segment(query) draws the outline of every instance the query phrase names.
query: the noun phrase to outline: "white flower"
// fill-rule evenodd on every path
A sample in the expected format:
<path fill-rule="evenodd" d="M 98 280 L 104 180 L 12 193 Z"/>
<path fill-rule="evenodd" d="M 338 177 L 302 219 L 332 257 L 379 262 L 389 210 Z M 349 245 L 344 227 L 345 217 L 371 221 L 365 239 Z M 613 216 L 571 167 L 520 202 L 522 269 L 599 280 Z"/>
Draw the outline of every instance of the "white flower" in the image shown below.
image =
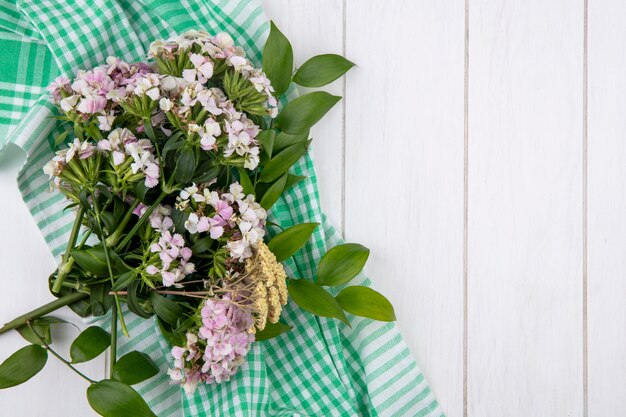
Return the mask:
<path fill-rule="evenodd" d="M 112 127 L 112 125 L 115 119 L 115 117 L 112 112 L 108 115 L 97 116 L 97 119 L 99 123 L 99 129 L 103 131 L 110 131 Z"/>
<path fill-rule="evenodd" d="M 184 224 L 185 228 L 192 234 L 204 232 L 209 229 L 209 223 L 207 218 L 203 216 L 200 219 L 196 213 L 191 213 L 187 219 Z"/>
<path fill-rule="evenodd" d="M 253 68 L 250 64 L 247 59 L 241 56 L 234 55 L 229 58 L 228 62 L 233 66 L 236 71 L 249 71 L 253 70 Z"/>
<path fill-rule="evenodd" d="M 243 187 L 238 183 L 240 182 L 235 182 L 230 185 L 229 190 L 231 195 L 233 196 L 234 200 L 242 200 L 246 197 L 243 191 Z"/>
<path fill-rule="evenodd" d="M 161 110 L 166 111 L 170 111 L 173 107 L 173 103 L 167 98 L 164 97 L 160 99 L 159 104 Z"/>
<path fill-rule="evenodd" d="M 191 69 L 184 69 L 182 75 L 185 80 L 191 82 L 195 81 L 196 79 L 203 84 L 209 79 L 213 76 L 213 63 L 206 57 L 202 55 L 198 54 L 190 54 L 189 58 L 195 68 Z"/>
<path fill-rule="evenodd" d="M 68 112 L 74 109 L 78 103 L 80 96 L 78 95 L 73 95 L 62 99 L 60 102 L 60 107 L 61 107 L 63 111 Z"/>
<path fill-rule="evenodd" d="M 188 200 L 189 199 L 191 195 L 198 193 L 198 188 L 195 184 L 195 183 L 190 186 L 180 191 L 180 198 L 184 200 Z"/>

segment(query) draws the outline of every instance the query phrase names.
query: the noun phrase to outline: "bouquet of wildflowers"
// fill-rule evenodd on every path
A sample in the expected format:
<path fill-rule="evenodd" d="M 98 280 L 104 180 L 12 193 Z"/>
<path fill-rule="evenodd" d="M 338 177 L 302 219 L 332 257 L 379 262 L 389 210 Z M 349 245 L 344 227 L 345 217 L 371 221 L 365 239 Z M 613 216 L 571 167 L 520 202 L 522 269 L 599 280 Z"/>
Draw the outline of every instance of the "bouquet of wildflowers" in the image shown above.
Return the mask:
<path fill-rule="evenodd" d="M 273 24 L 264 50 L 263 68 L 255 68 L 228 34 L 212 35 L 202 31 L 188 32 L 169 40 L 152 42 L 147 62 L 129 63 L 110 57 L 106 64 L 89 70 L 79 70 L 74 78 L 60 77 L 49 87 L 51 99 L 60 109 L 56 156 L 43 167 L 56 191 L 63 193 L 76 219 L 58 269 L 49 278 L 50 289 L 57 299 L 4 325 L 0 333 L 15 329 L 30 343 L 0 364 L 0 389 L 26 382 L 44 367 L 50 352 L 91 383 L 86 394 L 93 409 L 103 416 L 154 416 L 145 402 L 132 387 L 160 372 L 147 355 L 136 351 L 118 358 L 116 352 L 118 322 L 125 336 L 130 337 L 125 324 L 122 302 L 136 315 L 148 319 L 156 315 L 160 330 L 171 346 L 170 378 L 192 394 L 199 384 L 226 383 L 245 359 L 252 343 L 279 336 L 290 329 L 288 317 L 281 319 L 281 311 L 290 298 L 306 312 L 347 322 L 345 312 L 382 321 L 396 320 L 392 306 L 382 295 L 364 286 L 346 286 L 334 297 L 324 288 L 348 284 L 362 269 L 370 252 L 358 243 L 335 246 L 322 257 L 315 277 L 288 277 L 281 263 L 291 257 L 307 242 L 318 224 L 305 222 L 284 230 L 267 220 L 267 212 L 285 191 L 303 179 L 288 170 L 306 152 L 310 143 L 309 130 L 340 99 L 320 90 L 306 94 L 281 107 L 278 102 L 293 82 L 306 87 L 320 87 L 340 77 L 354 65 L 339 55 L 314 56 L 293 74 L 293 58 L 290 44 Z M 112 315 L 110 332 L 96 326 L 88 327 L 72 343 L 69 360 L 51 348 L 50 325 L 64 322 L 48 314 L 66 305 L 81 317 Z M 96 382 L 72 366 L 98 357 L 110 347 L 110 378 Z"/>

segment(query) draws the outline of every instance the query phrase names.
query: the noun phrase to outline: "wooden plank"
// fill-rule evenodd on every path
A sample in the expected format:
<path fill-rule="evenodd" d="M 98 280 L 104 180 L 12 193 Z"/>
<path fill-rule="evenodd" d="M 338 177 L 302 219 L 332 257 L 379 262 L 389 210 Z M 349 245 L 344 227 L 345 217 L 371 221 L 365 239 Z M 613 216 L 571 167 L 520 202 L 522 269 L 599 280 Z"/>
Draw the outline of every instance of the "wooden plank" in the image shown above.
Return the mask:
<path fill-rule="evenodd" d="M 502 416 L 583 416 L 582 295 L 582 214 L 583 142 L 582 123 L 583 2 L 537 0 L 514 2 L 481 0 L 469 2 L 469 103 L 468 356 L 468 415 L 477 417 Z"/>
<path fill-rule="evenodd" d="M 589 417 L 626 415 L 626 397 L 623 392 L 626 381 L 626 254 L 626 119 L 623 114 L 626 107 L 626 28 L 622 20 L 626 14 L 626 3 L 602 0 L 589 2 L 588 45 L 588 235 L 588 375 Z"/>
<path fill-rule="evenodd" d="M 448 417 L 462 416 L 463 276 L 463 161 L 464 9 L 463 2 L 372 1 L 365 5 L 360 1 L 347 1 L 346 54 L 359 65 L 347 80 L 346 123 L 346 178 L 345 219 L 347 240 L 361 243 L 371 248 L 371 256 L 365 271 L 373 278 L 375 286 L 393 301 L 403 334 Z"/>
<path fill-rule="evenodd" d="M 295 66 L 299 66 L 312 56 L 325 53 L 333 53 L 342 54 L 343 44 L 343 13 L 341 0 L 323 0 L 305 3 L 297 0 L 264 0 L 262 3 L 269 18 L 275 21 L 280 30 L 288 37 L 294 49 Z M 331 110 L 321 122 L 312 129 L 311 136 L 314 140 L 312 148 L 317 173 L 322 207 L 337 228 L 342 231 L 342 209 L 343 121 L 343 105 L 340 103 Z M 336 95 L 343 95 L 343 80 L 338 80 L 322 89 Z M 305 92 L 308 90 L 301 87 L 300 91 Z"/>
<path fill-rule="evenodd" d="M 21 198 L 16 181 L 17 174 L 23 162 L 23 153 L 15 147 L 10 146 L 0 156 L 0 193 L 3 197 L 0 220 L 0 234 L 3 238 L 0 251 L 1 278 L 4 302 L 0 303 L 0 322 L 4 323 L 54 299 L 50 294 L 46 284 L 48 277 L 56 268 L 56 264 L 34 222 Z M 45 369 L 25 384 L 3 391 L 0 395 L 0 409 L 13 416 L 95 416 L 88 403 L 85 394 L 88 384 L 50 354 Z M 71 341 L 80 333 L 76 328 L 66 325 L 57 325 L 53 330 L 54 349 L 67 358 Z M 29 344 L 15 331 L 0 336 L 0 362 L 20 348 Z M 94 379 L 104 378 L 104 356 L 88 363 L 80 365 L 79 368 Z M 86 327 L 76 315 L 68 309 L 55 315 L 77 324 L 82 328 Z"/>

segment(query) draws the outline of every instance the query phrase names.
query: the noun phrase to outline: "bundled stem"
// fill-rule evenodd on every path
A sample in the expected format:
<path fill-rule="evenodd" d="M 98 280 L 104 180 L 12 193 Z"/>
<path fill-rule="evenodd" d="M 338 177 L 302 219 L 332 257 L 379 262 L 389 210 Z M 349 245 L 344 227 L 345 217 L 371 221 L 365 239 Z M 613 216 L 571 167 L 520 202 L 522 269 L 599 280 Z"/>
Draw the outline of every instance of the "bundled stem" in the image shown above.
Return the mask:
<path fill-rule="evenodd" d="M 57 299 L 34 310 L 19 317 L 4 325 L 0 330 L 0 334 L 24 326 L 30 321 L 39 318 L 59 309 L 60 308 L 71 304 L 87 297 L 90 294 L 82 292 L 75 292 Z"/>
<path fill-rule="evenodd" d="M 78 210 L 71 232 L 66 251 L 62 257 L 62 261 L 58 271 L 57 277 L 52 288 L 52 292 L 57 293 L 60 291 L 65 278 L 71 269 L 73 262 L 70 253 L 74 249 L 85 212 L 85 208 L 81 205 Z"/>
<path fill-rule="evenodd" d="M 148 207 L 144 214 L 142 215 L 122 241 L 119 242 L 115 247 L 116 251 L 125 247 L 129 243 L 132 238 L 149 217 L 152 212 L 156 209 L 167 194 L 162 192 L 156 200 L 152 205 Z"/>
<path fill-rule="evenodd" d="M 114 285 L 114 275 L 112 269 L 109 252 L 109 248 L 107 247 L 101 220 L 100 211 L 96 196 L 93 194 L 93 203 L 98 225 L 99 233 L 99 237 L 102 243 L 103 248 L 106 260 L 110 280 L 112 285 Z M 114 297 L 116 308 L 119 315 L 120 323 L 123 332 L 125 336 L 129 336 L 123 316 L 120 302 L 118 297 L 116 293 Z M 112 328 L 115 327 L 116 329 L 116 323 L 115 324 L 112 319 Z"/>

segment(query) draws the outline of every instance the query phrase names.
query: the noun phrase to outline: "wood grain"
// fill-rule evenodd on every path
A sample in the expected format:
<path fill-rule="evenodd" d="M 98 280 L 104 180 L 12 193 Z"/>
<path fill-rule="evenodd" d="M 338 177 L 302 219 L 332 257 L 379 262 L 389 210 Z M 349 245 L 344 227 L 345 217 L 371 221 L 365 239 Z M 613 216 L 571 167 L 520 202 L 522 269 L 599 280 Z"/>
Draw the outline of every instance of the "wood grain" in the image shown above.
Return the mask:
<path fill-rule="evenodd" d="M 0 303 L 0 319 L 3 323 L 54 299 L 46 287 L 46 279 L 57 266 L 45 242 L 22 200 L 16 183 L 17 174 L 24 161 L 24 155 L 18 148 L 11 146 L 0 155 L 0 193 L 3 197 L 0 215 L 0 234 L 2 238 L 0 249 L 1 284 L 4 302 Z M 86 399 L 87 383 L 50 354 L 48 362 L 42 371 L 25 384 L 0 392 L 0 414 L 25 417 L 34 416 L 95 416 Z M 69 359 L 69 347 L 73 339 L 79 334 L 79 330 L 69 325 L 58 325 L 53 327 L 53 347 L 63 356 Z M 16 331 L 2 335 L 0 343 L 0 362 L 20 348 L 28 344 Z M 77 367 L 94 379 L 104 378 L 104 356 Z M 54 314 L 84 328 L 77 316 L 66 308 Z"/>
<path fill-rule="evenodd" d="M 323 0 L 307 2 L 305 6 L 301 0 L 264 0 L 263 4 L 268 18 L 272 19 L 292 43 L 296 68 L 314 55 L 329 53 L 343 54 L 343 17 L 342 0 Z M 323 209 L 339 230 L 343 228 L 343 106 L 341 102 L 324 117 L 323 121 L 312 128 L 311 135 L 313 139 L 312 151 L 318 176 L 321 204 Z M 338 80 L 322 89 L 336 95 L 343 96 L 343 80 Z M 303 93 L 309 90 L 300 88 Z"/>
<path fill-rule="evenodd" d="M 469 113 L 468 346 L 468 415 L 477 417 L 502 416 L 583 416 L 582 297 L 582 225 L 583 187 L 582 120 L 583 2 L 533 0 L 525 2 L 489 1 L 470 1 L 469 38 Z"/>
<path fill-rule="evenodd" d="M 446 413 L 452 417 L 462 415 L 463 281 L 463 155 L 464 9 L 463 2 L 369 1 L 366 8 L 361 1 L 347 1 L 346 53 L 360 66 L 347 78 L 345 218 L 346 239 L 367 245 L 372 251 L 366 270 L 378 289 L 389 297 L 394 304 L 404 336 Z"/>
<path fill-rule="evenodd" d="M 588 75 L 588 237 L 588 375 L 589 417 L 616 416 L 626 415 L 626 399 L 623 388 L 626 384 L 626 256 L 626 135 L 626 119 L 624 115 L 626 107 L 626 27 L 623 22 L 626 11 L 626 3 L 602 0 L 589 2 L 588 47 L 589 70 Z"/>

